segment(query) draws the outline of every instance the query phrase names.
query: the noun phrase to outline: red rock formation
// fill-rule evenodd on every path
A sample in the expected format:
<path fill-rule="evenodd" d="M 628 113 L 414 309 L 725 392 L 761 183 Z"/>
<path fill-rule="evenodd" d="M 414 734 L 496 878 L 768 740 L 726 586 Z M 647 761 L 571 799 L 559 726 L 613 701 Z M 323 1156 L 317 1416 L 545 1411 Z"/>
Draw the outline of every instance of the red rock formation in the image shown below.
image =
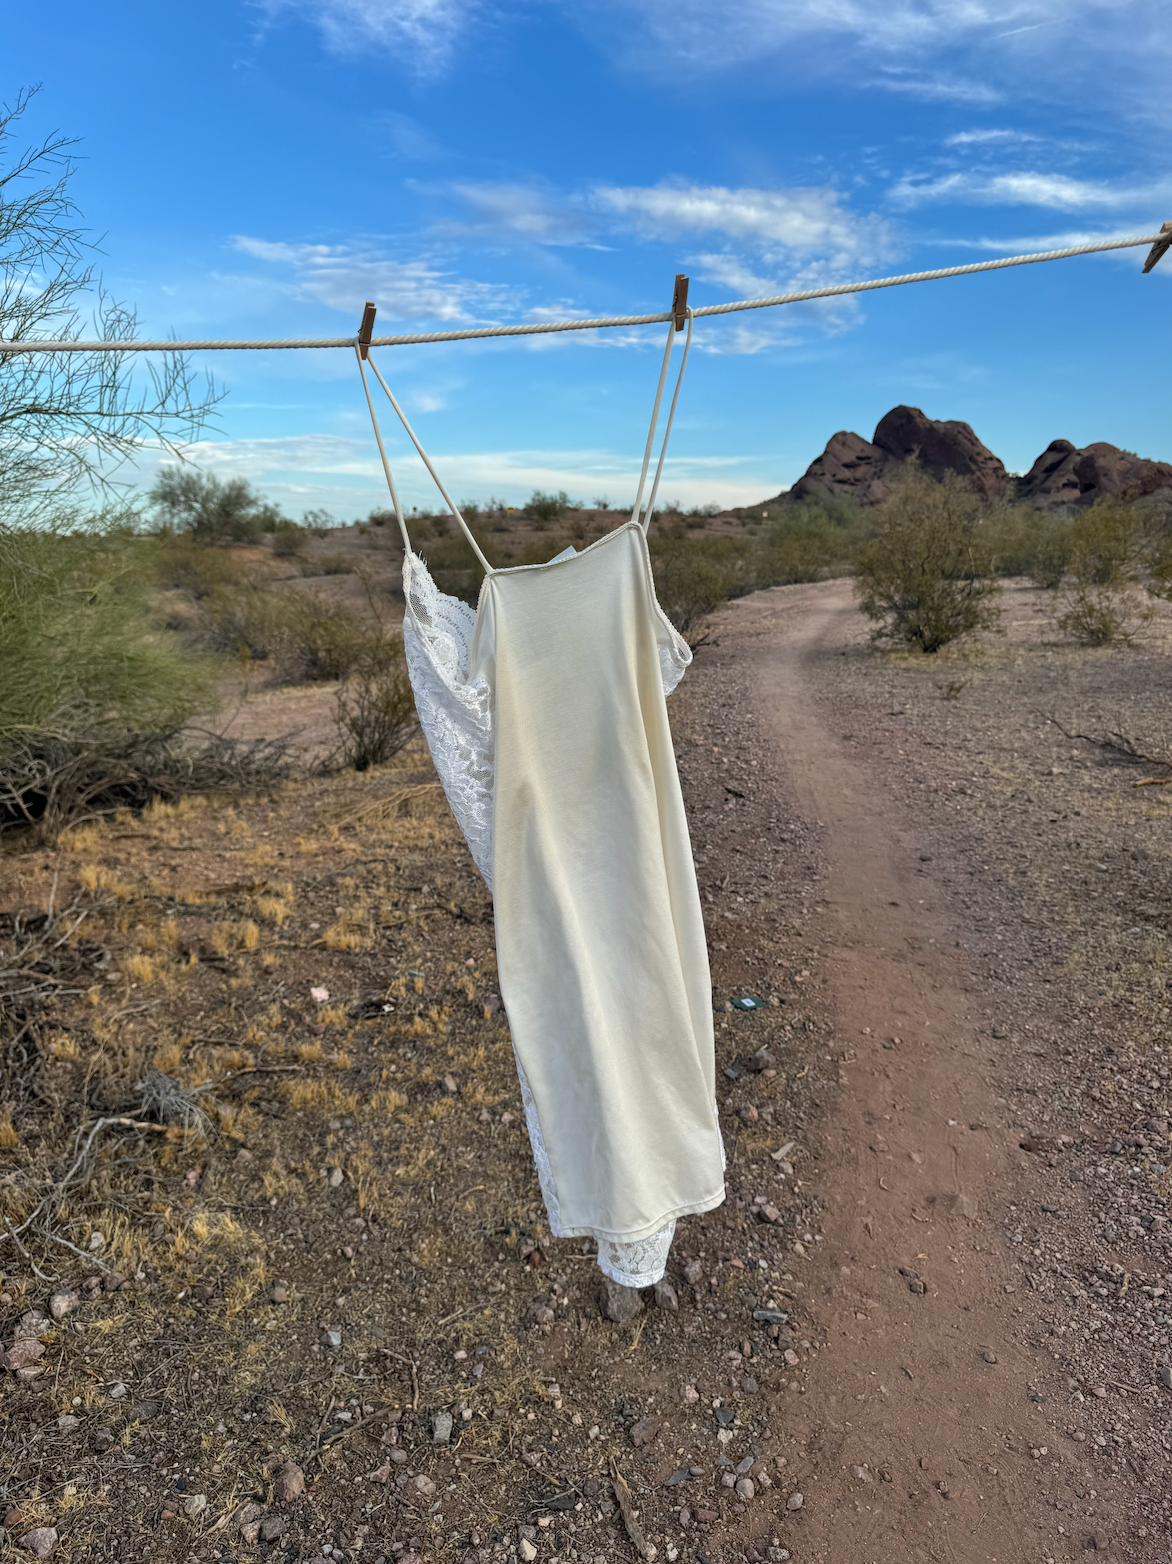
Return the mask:
<path fill-rule="evenodd" d="M 1019 494 L 1041 508 L 1054 509 L 1070 506 L 1085 508 L 1099 499 L 1112 498 L 1128 501 L 1165 489 L 1172 490 L 1172 464 L 1142 458 L 1105 442 L 1096 442 L 1080 450 L 1067 440 L 1055 440 L 1037 459 L 1028 473 L 1018 483 Z"/>

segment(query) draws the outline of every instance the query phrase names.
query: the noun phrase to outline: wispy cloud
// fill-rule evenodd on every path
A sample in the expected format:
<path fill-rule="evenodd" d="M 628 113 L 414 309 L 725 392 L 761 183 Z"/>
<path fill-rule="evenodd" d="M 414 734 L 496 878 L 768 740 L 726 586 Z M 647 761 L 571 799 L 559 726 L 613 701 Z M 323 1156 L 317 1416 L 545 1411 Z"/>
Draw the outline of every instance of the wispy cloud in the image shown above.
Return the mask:
<path fill-rule="evenodd" d="M 186 457 L 200 468 L 223 477 L 246 477 L 290 512 L 323 507 L 342 519 L 360 515 L 386 503 L 385 483 L 371 439 L 324 434 L 311 434 L 270 439 L 244 439 L 196 442 L 185 449 Z M 562 490 L 584 499 L 607 493 L 618 508 L 632 500 L 638 482 L 639 449 L 629 451 L 530 449 L 484 452 L 429 452 L 450 491 L 459 496 L 502 495 L 511 502 L 520 503 L 535 489 Z M 668 457 L 662 493 L 681 503 L 745 504 L 777 492 L 780 485 L 771 458 L 746 454 L 717 457 Z M 434 486 L 415 457 L 400 449 L 387 430 L 398 487 L 406 505 L 433 506 L 436 498 Z M 140 482 L 147 485 L 168 456 L 155 448 L 143 449 L 138 466 Z"/>
<path fill-rule="evenodd" d="M 446 66 L 458 37 L 465 32 L 474 14 L 479 10 L 478 0 L 261 0 L 264 11 L 272 18 L 284 13 L 300 14 L 318 26 L 329 49 L 347 54 L 372 45 L 386 47 L 416 70 L 428 75 Z"/>
<path fill-rule="evenodd" d="M 456 278 L 423 260 L 402 261 L 341 246 L 272 242 L 248 236 L 236 236 L 233 243 L 239 252 L 286 269 L 301 296 L 354 316 L 371 297 L 378 302 L 380 317 L 390 320 L 426 320 L 459 323 L 482 318 L 485 313 L 512 312 L 517 300 L 510 289 Z"/>
<path fill-rule="evenodd" d="M 581 203 L 545 186 L 520 182 L 485 182 L 465 181 L 455 183 L 450 189 L 472 209 L 469 218 L 443 220 L 433 231 L 439 236 L 450 237 L 480 234 L 545 245 L 575 245 L 591 242 L 589 218 Z"/>
<path fill-rule="evenodd" d="M 998 144 L 1020 144 L 1034 142 L 1040 138 L 1030 133 L 1010 128 L 988 128 L 958 132 L 946 138 L 944 145 L 958 147 L 978 145 L 983 146 Z"/>
<path fill-rule="evenodd" d="M 1073 178 L 1064 174 L 1029 170 L 997 173 L 959 171 L 933 178 L 907 177 L 899 181 L 890 192 L 895 205 L 906 207 L 945 202 L 1032 206 L 1053 210 L 1076 211 L 1092 208 L 1104 209 L 1133 207 L 1140 199 L 1151 199 L 1151 190 L 1142 191 L 1126 186 Z"/>

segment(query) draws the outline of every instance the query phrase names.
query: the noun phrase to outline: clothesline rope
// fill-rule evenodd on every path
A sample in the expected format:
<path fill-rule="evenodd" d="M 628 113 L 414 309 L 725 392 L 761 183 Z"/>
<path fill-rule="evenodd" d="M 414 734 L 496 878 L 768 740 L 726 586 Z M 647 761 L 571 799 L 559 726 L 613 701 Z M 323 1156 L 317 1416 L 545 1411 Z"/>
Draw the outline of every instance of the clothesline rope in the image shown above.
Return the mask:
<path fill-rule="evenodd" d="M 694 318 L 709 317 L 981 273 L 1159 243 L 1168 238 L 1164 232 L 1099 241 L 1047 251 L 918 272 L 694 308 Z M 358 338 L 351 336 L 335 338 L 220 340 L 94 341 L 61 341 L 45 339 L 0 342 L 0 355 L 37 352 L 181 352 L 235 350 L 355 348 Z M 673 318 L 670 311 L 649 314 L 580 319 L 370 337 L 370 347 L 414 346 L 434 343 L 624 327 L 663 323 Z"/>

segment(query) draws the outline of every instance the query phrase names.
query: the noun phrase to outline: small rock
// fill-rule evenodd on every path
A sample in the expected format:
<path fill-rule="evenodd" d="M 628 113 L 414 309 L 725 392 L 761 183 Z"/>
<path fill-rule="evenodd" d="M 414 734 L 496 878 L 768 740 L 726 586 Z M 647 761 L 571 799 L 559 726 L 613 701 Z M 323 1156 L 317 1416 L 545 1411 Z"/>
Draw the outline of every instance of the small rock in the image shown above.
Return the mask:
<path fill-rule="evenodd" d="M 451 1095 L 459 1094 L 459 1085 L 454 1076 L 448 1074 L 443 1077 L 443 1085 L 445 1092 Z"/>
<path fill-rule="evenodd" d="M 686 1403 L 693 1404 L 699 1402 L 699 1394 L 694 1385 L 688 1384 L 683 1387 L 682 1395 Z"/>
<path fill-rule="evenodd" d="M 981 1350 L 980 1355 L 981 1359 L 986 1363 L 992 1365 L 997 1364 L 998 1360 L 995 1354 L 991 1350 L 986 1348 Z"/>
<path fill-rule="evenodd" d="M 19 1508 L 12 1506 L 5 1511 L 3 1525 L 6 1530 L 14 1532 L 18 1530 L 23 1523 L 23 1517 Z"/>
<path fill-rule="evenodd" d="M 3 1355 L 4 1364 L 11 1371 L 15 1373 L 28 1368 L 44 1355 L 46 1349 L 42 1343 L 34 1338 L 22 1338 L 18 1337 L 13 1344 Z"/>
<path fill-rule="evenodd" d="M 1101 1531 L 1095 1531 L 1091 1535 L 1088 1541 L 1089 1548 L 1093 1550 L 1104 1551 L 1108 1550 L 1110 1543 L 1107 1534 Z"/>
<path fill-rule="evenodd" d="M 341 1167 L 335 1166 L 330 1171 L 328 1178 L 328 1183 L 330 1188 L 338 1188 L 342 1183 L 344 1178 L 344 1174 Z"/>
<path fill-rule="evenodd" d="M 773 1203 L 765 1202 L 758 1209 L 758 1215 L 764 1221 L 770 1224 L 778 1224 L 781 1220 L 781 1212 Z"/>
<path fill-rule="evenodd" d="M 79 1292 L 70 1290 L 58 1292 L 52 1295 L 50 1302 L 50 1313 L 53 1319 L 58 1321 L 63 1319 L 79 1306 L 81 1301 Z"/>
<path fill-rule="evenodd" d="M 184 1509 L 189 1518 L 193 1519 L 199 1516 L 208 1506 L 207 1494 L 197 1493 L 187 1496 L 184 1502 Z"/>
<path fill-rule="evenodd" d="M 334 1328 L 325 1328 L 322 1333 L 322 1344 L 330 1348 L 335 1349 L 340 1348 L 342 1344 L 342 1333 L 340 1329 Z"/>
<path fill-rule="evenodd" d="M 908 1285 L 909 1292 L 919 1295 L 926 1295 L 927 1290 L 926 1285 L 919 1277 L 909 1280 Z"/>
<path fill-rule="evenodd" d="M 869 1482 L 873 1481 L 873 1477 L 866 1467 L 858 1465 L 850 1467 L 850 1474 L 855 1481 Z"/>
<path fill-rule="evenodd" d="M 600 1308 L 604 1317 L 620 1324 L 628 1322 L 641 1312 L 643 1307 L 642 1299 L 638 1289 L 620 1285 L 609 1278 L 604 1278 L 600 1298 Z"/>
<path fill-rule="evenodd" d="M 35 1338 L 51 1328 L 51 1321 L 38 1310 L 29 1310 L 20 1318 L 13 1336 L 18 1340 Z"/>
<path fill-rule="evenodd" d="M 756 1488 L 752 1479 L 746 1476 L 736 1480 L 735 1491 L 743 1500 L 747 1502 L 753 1499 L 756 1493 Z"/>
<path fill-rule="evenodd" d="M 779 1326 L 786 1325 L 789 1317 L 787 1313 L 770 1309 L 754 1310 L 752 1317 L 755 1322 Z"/>
<path fill-rule="evenodd" d="M 631 1441 L 636 1447 L 651 1443 L 658 1434 L 662 1426 L 661 1420 L 649 1417 L 641 1420 L 633 1425 L 630 1430 Z"/>
<path fill-rule="evenodd" d="M 415 1476 L 414 1485 L 417 1491 L 426 1497 L 430 1498 L 436 1492 L 436 1485 L 430 1478 L 423 1474 Z"/>
<path fill-rule="evenodd" d="M 1172 1388 L 1172 1366 L 1166 1365 L 1162 1365 L 1158 1372 L 1159 1380 L 1162 1385 L 1168 1388 Z"/>
<path fill-rule="evenodd" d="M 978 1211 L 977 1202 L 969 1195 L 962 1193 L 958 1193 L 948 1198 L 947 1207 L 950 1214 L 970 1221 L 975 1220 Z"/>
<path fill-rule="evenodd" d="M 289 1285 L 286 1281 L 280 1280 L 273 1283 L 269 1290 L 269 1298 L 271 1302 L 280 1304 L 288 1301 L 289 1295 Z"/>
<path fill-rule="evenodd" d="M 453 1418 L 451 1412 L 444 1409 L 436 1412 L 432 1420 L 432 1439 L 435 1444 L 448 1444 L 450 1440 L 453 1426 Z"/>
<path fill-rule="evenodd" d="M 743 1391 L 747 1394 L 756 1394 L 759 1388 L 757 1380 L 751 1376 L 745 1376 L 741 1383 Z"/>
<path fill-rule="evenodd" d="M 722 1405 L 714 1409 L 714 1418 L 721 1429 L 729 1429 L 735 1421 L 735 1412 L 733 1408 Z"/>
<path fill-rule="evenodd" d="M 283 1536 L 288 1529 L 289 1523 L 286 1517 L 280 1516 L 267 1516 L 260 1522 L 258 1535 L 260 1541 L 273 1541 Z"/>
<path fill-rule="evenodd" d="M 115 1442 L 115 1436 L 107 1429 L 98 1429 L 92 1435 L 91 1442 L 93 1449 L 98 1453 L 103 1453 L 112 1448 Z"/>
<path fill-rule="evenodd" d="M 19 1546 L 32 1554 L 39 1559 L 46 1559 L 51 1555 L 58 1540 L 58 1531 L 51 1527 L 37 1527 L 24 1534 L 19 1540 Z"/>
<path fill-rule="evenodd" d="M 281 1499 L 287 1502 L 293 1502 L 303 1494 L 305 1489 L 305 1479 L 303 1470 L 292 1460 L 287 1460 L 281 1468 L 277 1479 L 276 1490 Z"/>
<path fill-rule="evenodd" d="M 795 1492 L 790 1494 L 787 1500 L 787 1510 L 792 1511 L 798 1511 L 804 1506 L 804 1495 L 800 1492 Z"/>
<path fill-rule="evenodd" d="M 106 1395 L 109 1400 L 122 1400 L 127 1394 L 127 1388 L 125 1384 L 121 1382 L 115 1382 L 106 1389 Z"/>
<path fill-rule="evenodd" d="M 328 988 L 317 986 L 311 986 L 310 991 L 310 995 L 316 1004 L 324 1004 L 329 1001 L 330 995 Z"/>
<path fill-rule="evenodd" d="M 263 1513 L 262 1506 L 253 1499 L 245 1503 L 238 1513 L 237 1520 L 242 1527 L 258 1522 Z"/>
<path fill-rule="evenodd" d="M 752 1105 L 744 1105 L 738 1111 L 738 1116 L 744 1123 L 754 1123 L 758 1122 L 759 1116 L 757 1108 Z"/>
<path fill-rule="evenodd" d="M 75 1431 L 80 1425 L 80 1418 L 71 1414 L 61 1414 L 57 1419 L 57 1426 L 59 1430 L 66 1433 Z"/>
<path fill-rule="evenodd" d="M 239 1529 L 241 1538 L 247 1544 L 255 1544 L 258 1540 L 261 1523 L 258 1519 L 241 1524 Z"/>
<path fill-rule="evenodd" d="M 657 1307 L 673 1311 L 678 1311 L 678 1296 L 672 1283 L 665 1277 L 654 1284 L 654 1301 Z"/>
<path fill-rule="evenodd" d="M 367 1480 L 385 1484 L 389 1482 L 392 1470 L 392 1465 L 388 1462 L 368 1474 Z"/>
<path fill-rule="evenodd" d="M 89 1240 L 88 1247 L 91 1252 L 98 1252 L 104 1247 L 106 1242 L 105 1235 L 98 1231 L 92 1232 Z"/>
<path fill-rule="evenodd" d="M 532 1541 L 527 1538 L 522 1537 L 519 1542 L 518 1551 L 521 1559 L 525 1561 L 525 1564 L 530 1564 L 537 1558 L 537 1549 Z"/>
<path fill-rule="evenodd" d="M 684 1277 L 688 1284 L 694 1287 L 699 1285 L 703 1278 L 703 1265 L 701 1260 L 695 1258 L 684 1267 Z"/>
<path fill-rule="evenodd" d="M 407 1452 L 400 1448 L 395 1447 L 388 1452 L 388 1458 L 391 1463 L 399 1465 L 407 1463 L 408 1459 Z"/>
<path fill-rule="evenodd" d="M 711 1509 L 698 1507 L 695 1513 L 697 1520 L 703 1523 L 711 1523 L 719 1520 L 719 1512 Z"/>

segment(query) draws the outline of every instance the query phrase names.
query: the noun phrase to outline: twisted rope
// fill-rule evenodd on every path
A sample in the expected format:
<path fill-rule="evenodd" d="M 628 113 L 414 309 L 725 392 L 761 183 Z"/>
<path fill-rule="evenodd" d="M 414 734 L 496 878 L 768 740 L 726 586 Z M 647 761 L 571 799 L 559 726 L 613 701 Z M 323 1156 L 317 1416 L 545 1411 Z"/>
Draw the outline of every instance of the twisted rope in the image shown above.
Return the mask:
<path fill-rule="evenodd" d="M 696 319 L 962 276 L 1159 243 L 1168 235 L 1158 233 L 1093 242 L 1054 250 L 825 287 L 695 308 L 692 313 Z M 37 340 L 0 342 L 0 355 L 37 352 L 69 353 L 102 352 L 127 353 L 238 350 L 355 348 L 358 344 L 356 336 L 330 338 L 218 340 L 102 341 L 69 341 Z M 536 335 L 664 323 L 673 318 L 670 311 L 654 313 L 371 337 L 370 347 L 392 347 L 490 338 Z"/>

